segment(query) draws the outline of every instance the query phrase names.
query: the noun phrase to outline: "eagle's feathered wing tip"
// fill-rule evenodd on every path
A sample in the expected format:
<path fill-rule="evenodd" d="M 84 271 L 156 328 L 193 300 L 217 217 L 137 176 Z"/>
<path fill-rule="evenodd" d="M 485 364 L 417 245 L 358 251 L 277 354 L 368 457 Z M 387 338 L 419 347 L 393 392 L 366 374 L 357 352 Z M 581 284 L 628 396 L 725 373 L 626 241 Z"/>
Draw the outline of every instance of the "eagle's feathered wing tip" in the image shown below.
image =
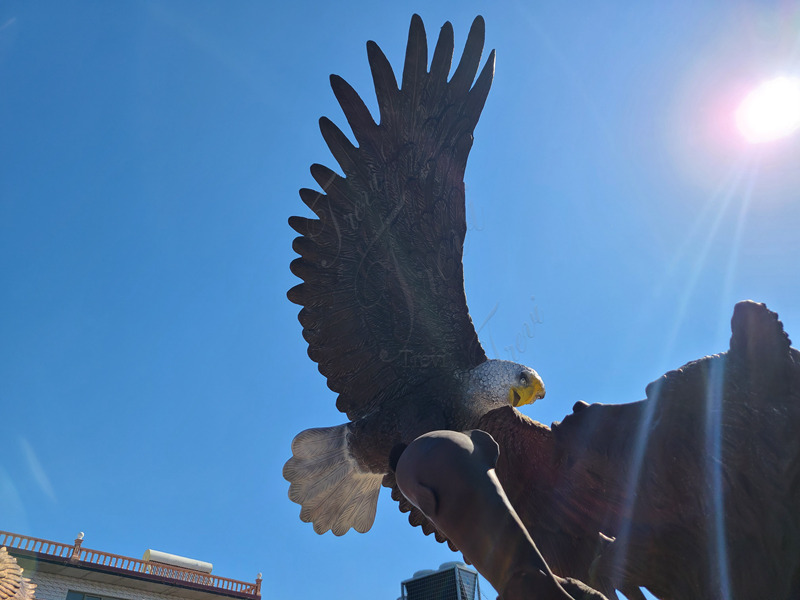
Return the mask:
<path fill-rule="evenodd" d="M 308 429 L 297 435 L 292 442 L 293 456 L 284 464 L 283 477 L 290 482 L 289 499 L 301 505 L 301 521 L 313 523 L 315 532 L 322 534 L 330 530 L 337 536 L 343 535 L 351 528 L 361 533 L 367 532 L 374 522 L 382 475 L 361 470 L 350 454 L 347 440 L 348 424 L 332 427 Z"/>

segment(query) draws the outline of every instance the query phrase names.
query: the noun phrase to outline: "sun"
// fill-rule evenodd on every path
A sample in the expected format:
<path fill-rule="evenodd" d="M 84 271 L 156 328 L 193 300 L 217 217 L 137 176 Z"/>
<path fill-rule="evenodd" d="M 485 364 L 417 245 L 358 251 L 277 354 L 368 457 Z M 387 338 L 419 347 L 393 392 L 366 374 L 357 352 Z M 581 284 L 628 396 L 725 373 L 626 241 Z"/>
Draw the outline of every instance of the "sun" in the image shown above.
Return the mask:
<path fill-rule="evenodd" d="M 800 128 L 800 78 L 792 77 L 779 77 L 763 83 L 747 95 L 736 111 L 736 120 L 739 130 L 749 143 L 761 143 L 771 141 L 788 136 Z"/>

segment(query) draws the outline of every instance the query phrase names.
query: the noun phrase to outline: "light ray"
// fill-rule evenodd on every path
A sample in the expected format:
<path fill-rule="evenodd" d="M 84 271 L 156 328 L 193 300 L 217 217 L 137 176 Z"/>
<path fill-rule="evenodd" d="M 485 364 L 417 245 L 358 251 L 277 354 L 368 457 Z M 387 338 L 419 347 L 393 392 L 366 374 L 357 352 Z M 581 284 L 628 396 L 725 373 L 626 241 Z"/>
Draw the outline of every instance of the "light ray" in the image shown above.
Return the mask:
<path fill-rule="evenodd" d="M 745 223 L 745 218 L 749 209 L 759 170 L 760 154 L 756 154 L 750 166 L 732 239 L 720 302 L 720 314 L 719 333 L 723 342 L 729 333 L 729 322 L 727 314 L 734 302 L 740 300 L 732 297 L 735 277 L 738 264 L 739 254 Z"/>
<path fill-rule="evenodd" d="M 724 462 L 722 436 L 723 432 L 724 400 L 724 381 L 725 361 L 718 359 L 711 363 L 707 392 L 705 433 L 706 439 L 707 471 L 711 482 L 713 509 L 709 524 L 713 535 L 714 547 L 708 550 L 713 553 L 710 563 L 716 566 L 716 571 L 709 574 L 718 581 L 722 598 L 726 600 L 731 597 L 729 562 L 727 550 L 727 536 L 725 528 L 725 497 L 722 482 L 722 466 Z M 721 297 L 720 315 L 727 315 L 720 321 L 719 330 L 720 337 L 728 336 L 727 313 L 729 308 L 745 220 L 750 203 L 758 172 L 758 159 L 750 168 L 742 200 L 732 241 Z"/>
<path fill-rule="evenodd" d="M 737 188 L 746 167 L 748 157 L 747 153 L 742 153 L 737 161 L 732 165 L 704 204 L 687 233 L 678 244 L 672 255 L 671 259 L 656 283 L 652 294 L 647 302 L 643 303 L 637 312 L 635 322 L 629 327 L 625 342 L 628 347 L 640 336 L 648 315 L 652 315 L 657 300 L 668 285 L 676 276 L 680 274 L 679 267 L 692 250 L 703 231 L 707 231 L 709 221 L 714 218 L 715 210 L 719 213 L 721 200 L 724 208 L 726 198 L 729 198 L 731 191 Z M 666 366 L 667 352 L 662 357 L 662 364 Z M 673 329 L 671 336 L 674 340 L 677 329 Z"/>
<path fill-rule="evenodd" d="M 743 215 L 753 188 L 753 169 L 747 169 L 747 164 L 741 161 L 729 173 L 727 180 L 722 183 L 707 204 L 701 216 L 705 217 L 715 205 L 717 209 L 690 273 L 677 307 L 672 329 L 664 345 L 661 362 L 666 363 L 675 343 L 686 314 L 687 308 L 707 261 L 711 246 L 715 240 L 723 219 L 734 199 L 740 191 L 742 179 L 747 175 L 747 186 L 743 206 L 740 210 L 735 241 L 737 246 L 743 227 Z M 632 503 L 636 495 L 649 442 L 649 433 L 661 394 L 661 385 L 658 381 L 653 387 L 646 403 L 643 418 L 635 434 L 634 451 L 625 497 Z M 627 543 L 632 523 L 629 519 L 623 521 L 617 536 L 618 551 L 615 555 L 614 573 L 620 573 L 627 556 Z M 727 556 L 724 552 L 724 529 L 719 524 L 715 528 L 717 536 L 722 535 L 722 539 L 717 539 L 717 548 L 723 548 L 716 558 L 721 577 L 728 586 Z M 708 431 L 708 424 L 714 421 L 707 419 L 706 441 L 714 440 L 719 437 L 717 430 Z M 736 260 L 733 256 L 729 261 L 728 273 L 726 282 L 732 277 L 731 273 Z M 684 253 L 689 248 L 689 241 L 685 241 L 678 252 Z M 706 219 L 702 218 L 698 220 L 691 233 L 693 237 L 699 230 L 698 223 Z M 625 512 L 632 515 L 631 506 Z M 722 489 L 718 485 L 714 490 Z M 727 594 L 726 588 L 722 591 Z"/>
<path fill-rule="evenodd" d="M 716 572 L 712 571 L 708 576 L 719 585 L 722 600 L 727 600 L 731 597 L 727 550 L 727 538 L 725 528 L 725 515 L 724 492 L 722 485 L 722 464 L 724 459 L 722 450 L 723 393 L 725 364 L 723 358 L 714 358 L 711 363 L 706 394 L 706 421 L 705 425 L 706 445 L 706 468 L 711 484 L 713 509 L 709 519 L 709 527 L 712 534 L 713 546 L 708 549 L 712 554 L 710 564 L 716 566 Z"/>
<path fill-rule="evenodd" d="M 688 279 L 684 287 L 677 306 L 673 326 L 667 339 L 663 358 L 666 359 L 669 353 L 675 345 L 676 339 L 685 318 L 688 306 L 707 261 L 711 247 L 716 238 L 721 223 L 738 190 L 744 172 L 740 168 L 735 174 L 724 193 L 721 203 L 700 249 L 696 254 L 697 257 L 693 263 Z"/>

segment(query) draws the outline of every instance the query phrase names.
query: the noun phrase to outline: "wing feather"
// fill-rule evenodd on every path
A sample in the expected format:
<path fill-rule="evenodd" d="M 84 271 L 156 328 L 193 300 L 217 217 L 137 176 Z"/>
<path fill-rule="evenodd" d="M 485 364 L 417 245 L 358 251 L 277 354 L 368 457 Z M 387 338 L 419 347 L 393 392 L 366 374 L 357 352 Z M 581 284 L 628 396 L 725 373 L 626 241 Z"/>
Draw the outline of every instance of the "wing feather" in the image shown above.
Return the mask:
<path fill-rule="evenodd" d="M 479 64 L 484 44 L 485 32 L 485 23 L 483 18 L 479 16 L 474 21 L 470 29 L 462 58 L 450 82 L 452 95 L 461 95 L 467 93 L 474 80 Z"/>
<path fill-rule="evenodd" d="M 382 126 L 396 114 L 395 105 L 398 99 L 398 93 L 397 82 L 392 68 L 384 53 L 376 43 L 368 40 L 367 47 L 368 59 L 370 66 L 379 107 L 380 121 Z"/>
<path fill-rule="evenodd" d="M 490 90 L 492 81 L 494 76 L 494 72 L 496 55 L 494 50 L 492 50 L 475 84 L 469 94 L 466 106 L 466 112 L 475 119 L 476 122 L 484 106 Z"/>
<path fill-rule="evenodd" d="M 427 75 L 427 62 L 428 56 L 426 35 L 421 18 L 415 14 L 412 18 L 409 34 L 404 66 L 401 89 L 408 94 L 408 100 L 415 106 L 419 100 L 418 96 L 423 88 L 423 84 Z"/>
<path fill-rule="evenodd" d="M 375 138 L 377 126 L 364 102 L 357 93 L 344 79 L 337 75 L 331 75 L 330 80 L 331 87 L 338 102 L 360 146 Z"/>
<path fill-rule="evenodd" d="M 447 21 L 441 28 L 438 40 L 435 47 L 430 69 L 430 81 L 434 84 L 440 85 L 445 82 L 450 71 L 451 67 L 454 50 L 454 34 L 452 25 Z"/>
<path fill-rule="evenodd" d="M 359 158 L 357 149 L 346 136 L 333 122 L 323 116 L 319 122 L 321 133 L 330 151 L 341 167 L 345 174 L 349 175 L 356 172 Z"/>

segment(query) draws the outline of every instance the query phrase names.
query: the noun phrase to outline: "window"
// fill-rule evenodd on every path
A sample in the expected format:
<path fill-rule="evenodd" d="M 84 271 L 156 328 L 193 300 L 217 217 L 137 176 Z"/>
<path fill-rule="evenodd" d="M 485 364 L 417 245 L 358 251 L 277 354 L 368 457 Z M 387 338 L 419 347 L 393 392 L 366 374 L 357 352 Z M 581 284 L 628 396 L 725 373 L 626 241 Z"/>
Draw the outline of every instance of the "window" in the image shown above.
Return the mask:
<path fill-rule="evenodd" d="M 104 596 L 100 596 L 96 594 L 80 592 L 78 591 L 69 590 L 66 597 L 66 600 L 121 600 L 121 599 L 110 597 Z"/>

